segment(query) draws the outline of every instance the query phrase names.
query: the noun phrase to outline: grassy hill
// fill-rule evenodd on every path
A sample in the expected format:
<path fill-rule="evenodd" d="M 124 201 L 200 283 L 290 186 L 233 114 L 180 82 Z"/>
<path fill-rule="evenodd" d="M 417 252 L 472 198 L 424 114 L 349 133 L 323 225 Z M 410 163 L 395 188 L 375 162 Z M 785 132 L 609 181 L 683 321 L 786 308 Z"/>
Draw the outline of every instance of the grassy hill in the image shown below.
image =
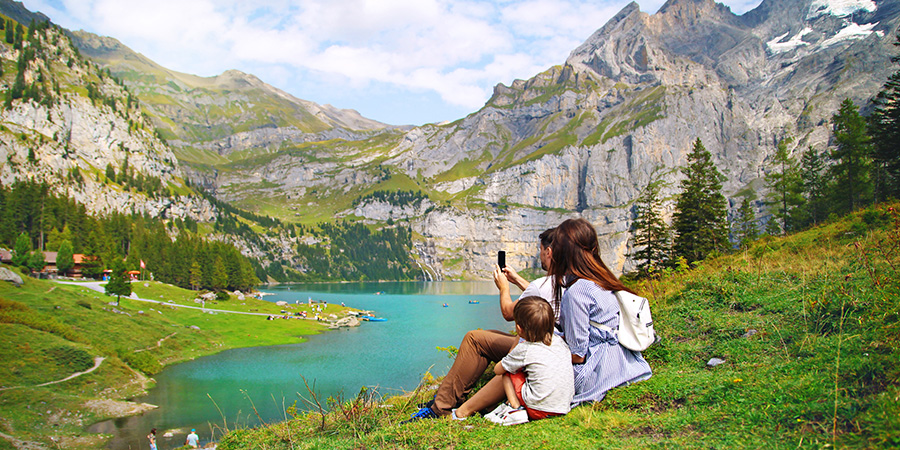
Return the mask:
<path fill-rule="evenodd" d="M 123 402 L 142 393 L 152 382 L 145 377 L 160 371 L 163 366 L 211 354 L 230 348 L 303 342 L 302 336 L 319 333 L 325 326 L 314 321 L 278 320 L 264 323 L 264 317 L 232 314 L 208 314 L 198 310 L 165 306 L 122 298 L 119 307 L 109 303 L 115 299 L 81 286 L 65 285 L 23 277 L 26 283 L 18 288 L 7 282 L 0 283 L 0 358 L 7 363 L 0 365 L 0 434 L 35 443 L 41 448 L 94 449 L 102 446 L 102 436 L 84 434 L 87 425 L 126 413 L 140 411 L 140 405 Z M 134 291 L 142 298 L 163 300 L 183 305 L 193 305 L 196 293 L 156 282 L 132 283 Z M 205 303 L 210 308 L 237 311 L 249 311 L 278 314 L 279 307 L 272 303 L 249 298 L 242 300 L 233 297 L 227 301 Z M 36 385 L 58 380 L 93 367 L 95 356 L 106 358 L 97 370 L 65 382 L 43 386 Z M 16 448 L 6 438 L 0 438 L 0 450 Z M 328 313 L 337 313 L 345 308 L 328 304 Z"/>
<path fill-rule="evenodd" d="M 329 403 L 332 413 L 296 413 L 292 420 L 249 430 L 232 430 L 219 444 L 219 449 L 386 448 L 437 448 L 470 449 L 523 448 L 558 449 L 635 448 L 900 448 L 900 367 L 897 348 L 900 335 L 900 276 L 900 216 L 896 204 L 870 209 L 796 235 L 760 240 L 744 251 L 707 260 L 691 270 L 683 269 L 638 284 L 638 289 L 652 301 L 656 326 L 664 340 L 644 353 L 655 373 L 651 380 L 611 391 L 602 403 L 575 408 L 568 416 L 511 427 L 498 427 L 478 417 L 466 421 L 426 420 L 403 426 L 397 424 L 415 409 L 415 404 L 430 398 L 434 380 L 425 380 L 421 389 L 408 396 L 388 398 L 380 405 L 370 391 Z M 712 368 L 707 363 L 714 357 L 725 361 Z"/>

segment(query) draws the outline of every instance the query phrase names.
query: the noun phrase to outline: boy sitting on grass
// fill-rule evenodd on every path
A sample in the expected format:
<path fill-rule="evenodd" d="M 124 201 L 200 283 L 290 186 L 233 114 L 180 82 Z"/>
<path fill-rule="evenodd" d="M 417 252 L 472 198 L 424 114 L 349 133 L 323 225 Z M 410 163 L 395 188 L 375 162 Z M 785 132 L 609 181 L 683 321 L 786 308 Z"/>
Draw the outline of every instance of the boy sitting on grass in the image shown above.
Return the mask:
<path fill-rule="evenodd" d="M 492 422 L 504 425 L 513 425 L 568 413 L 574 394 L 574 376 L 571 359 L 571 352 L 562 337 L 553 333 L 555 318 L 550 304 L 542 298 L 533 296 L 517 300 L 513 313 L 520 342 L 495 367 L 494 371 L 497 376 L 452 413 L 454 419 L 462 420 L 473 413 L 496 403 L 506 397 L 508 403 L 503 403 L 484 417 Z"/>

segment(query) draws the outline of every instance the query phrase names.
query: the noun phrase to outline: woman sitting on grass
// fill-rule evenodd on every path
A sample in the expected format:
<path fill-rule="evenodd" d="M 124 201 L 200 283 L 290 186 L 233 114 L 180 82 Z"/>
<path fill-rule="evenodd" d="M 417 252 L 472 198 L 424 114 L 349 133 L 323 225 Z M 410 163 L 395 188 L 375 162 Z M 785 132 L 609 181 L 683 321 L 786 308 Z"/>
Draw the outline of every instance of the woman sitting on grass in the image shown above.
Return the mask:
<path fill-rule="evenodd" d="M 520 342 L 494 368 L 496 376 L 481 389 L 457 409 L 452 410 L 452 417 L 461 421 L 474 412 L 496 404 L 505 396 L 508 402 L 502 404 L 484 417 L 491 421 L 503 425 L 513 425 L 568 413 L 574 393 L 574 383 L 570 351 L 561 337 L 554 334 L 555 315 L 549 303 L 541 297 L 531 296 L 516 301 L 513 313 Z"/>
<path fill-rule="evenodd" d="M 554 276 L 555 299 L 560 300 L 560 325 L 566 342 L 571 350 L 574 369 L 575 391 L 573 406 L 583 403 L 601 401 L 609 389 L 647 379 L 653 374 L 640 352 L 630 350 L 618 344 L 617 336 L 614 330 L 618 329 L 620 311 L 614 292 L 624 290 L 630 292 L 607 267 L 599 255 L 598 240 L 594 227 L 585 219 L 568 219 L 558 226 L 552 246 L 552 258 L 549 273 Z"/>

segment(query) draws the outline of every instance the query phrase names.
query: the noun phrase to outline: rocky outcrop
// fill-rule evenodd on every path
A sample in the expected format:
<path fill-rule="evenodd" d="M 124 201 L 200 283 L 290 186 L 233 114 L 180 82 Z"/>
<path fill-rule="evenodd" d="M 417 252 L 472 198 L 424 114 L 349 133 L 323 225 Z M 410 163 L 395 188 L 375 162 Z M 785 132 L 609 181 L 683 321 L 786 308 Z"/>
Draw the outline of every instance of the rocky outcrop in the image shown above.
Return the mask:
<path fill-rule="evenodd" d="M 18 287 L 22 286 L 23 282 L 22 278 L 17 274 L 9 269 L 5 267 L 0 267 L 0 281 L 4 281 L 12 283 L 14 286 Z"/>

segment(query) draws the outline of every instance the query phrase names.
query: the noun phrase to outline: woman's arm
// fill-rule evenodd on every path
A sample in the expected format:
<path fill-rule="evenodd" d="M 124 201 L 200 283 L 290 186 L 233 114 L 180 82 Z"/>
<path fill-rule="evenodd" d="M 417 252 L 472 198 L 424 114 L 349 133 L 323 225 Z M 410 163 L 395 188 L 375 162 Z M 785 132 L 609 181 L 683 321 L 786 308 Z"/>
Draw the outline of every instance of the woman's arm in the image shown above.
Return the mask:
<path fill-rule="evenodd" d="M 590 308 L 593 300 L 589 292 L 585 287 L 590 287 L 581 282 L 575 282 L 566 292 L 560 307 L 560 320 L 564 336 L 572 354 L 572 363 L 583 363 L 588 351 L 590 327 Z"/>

